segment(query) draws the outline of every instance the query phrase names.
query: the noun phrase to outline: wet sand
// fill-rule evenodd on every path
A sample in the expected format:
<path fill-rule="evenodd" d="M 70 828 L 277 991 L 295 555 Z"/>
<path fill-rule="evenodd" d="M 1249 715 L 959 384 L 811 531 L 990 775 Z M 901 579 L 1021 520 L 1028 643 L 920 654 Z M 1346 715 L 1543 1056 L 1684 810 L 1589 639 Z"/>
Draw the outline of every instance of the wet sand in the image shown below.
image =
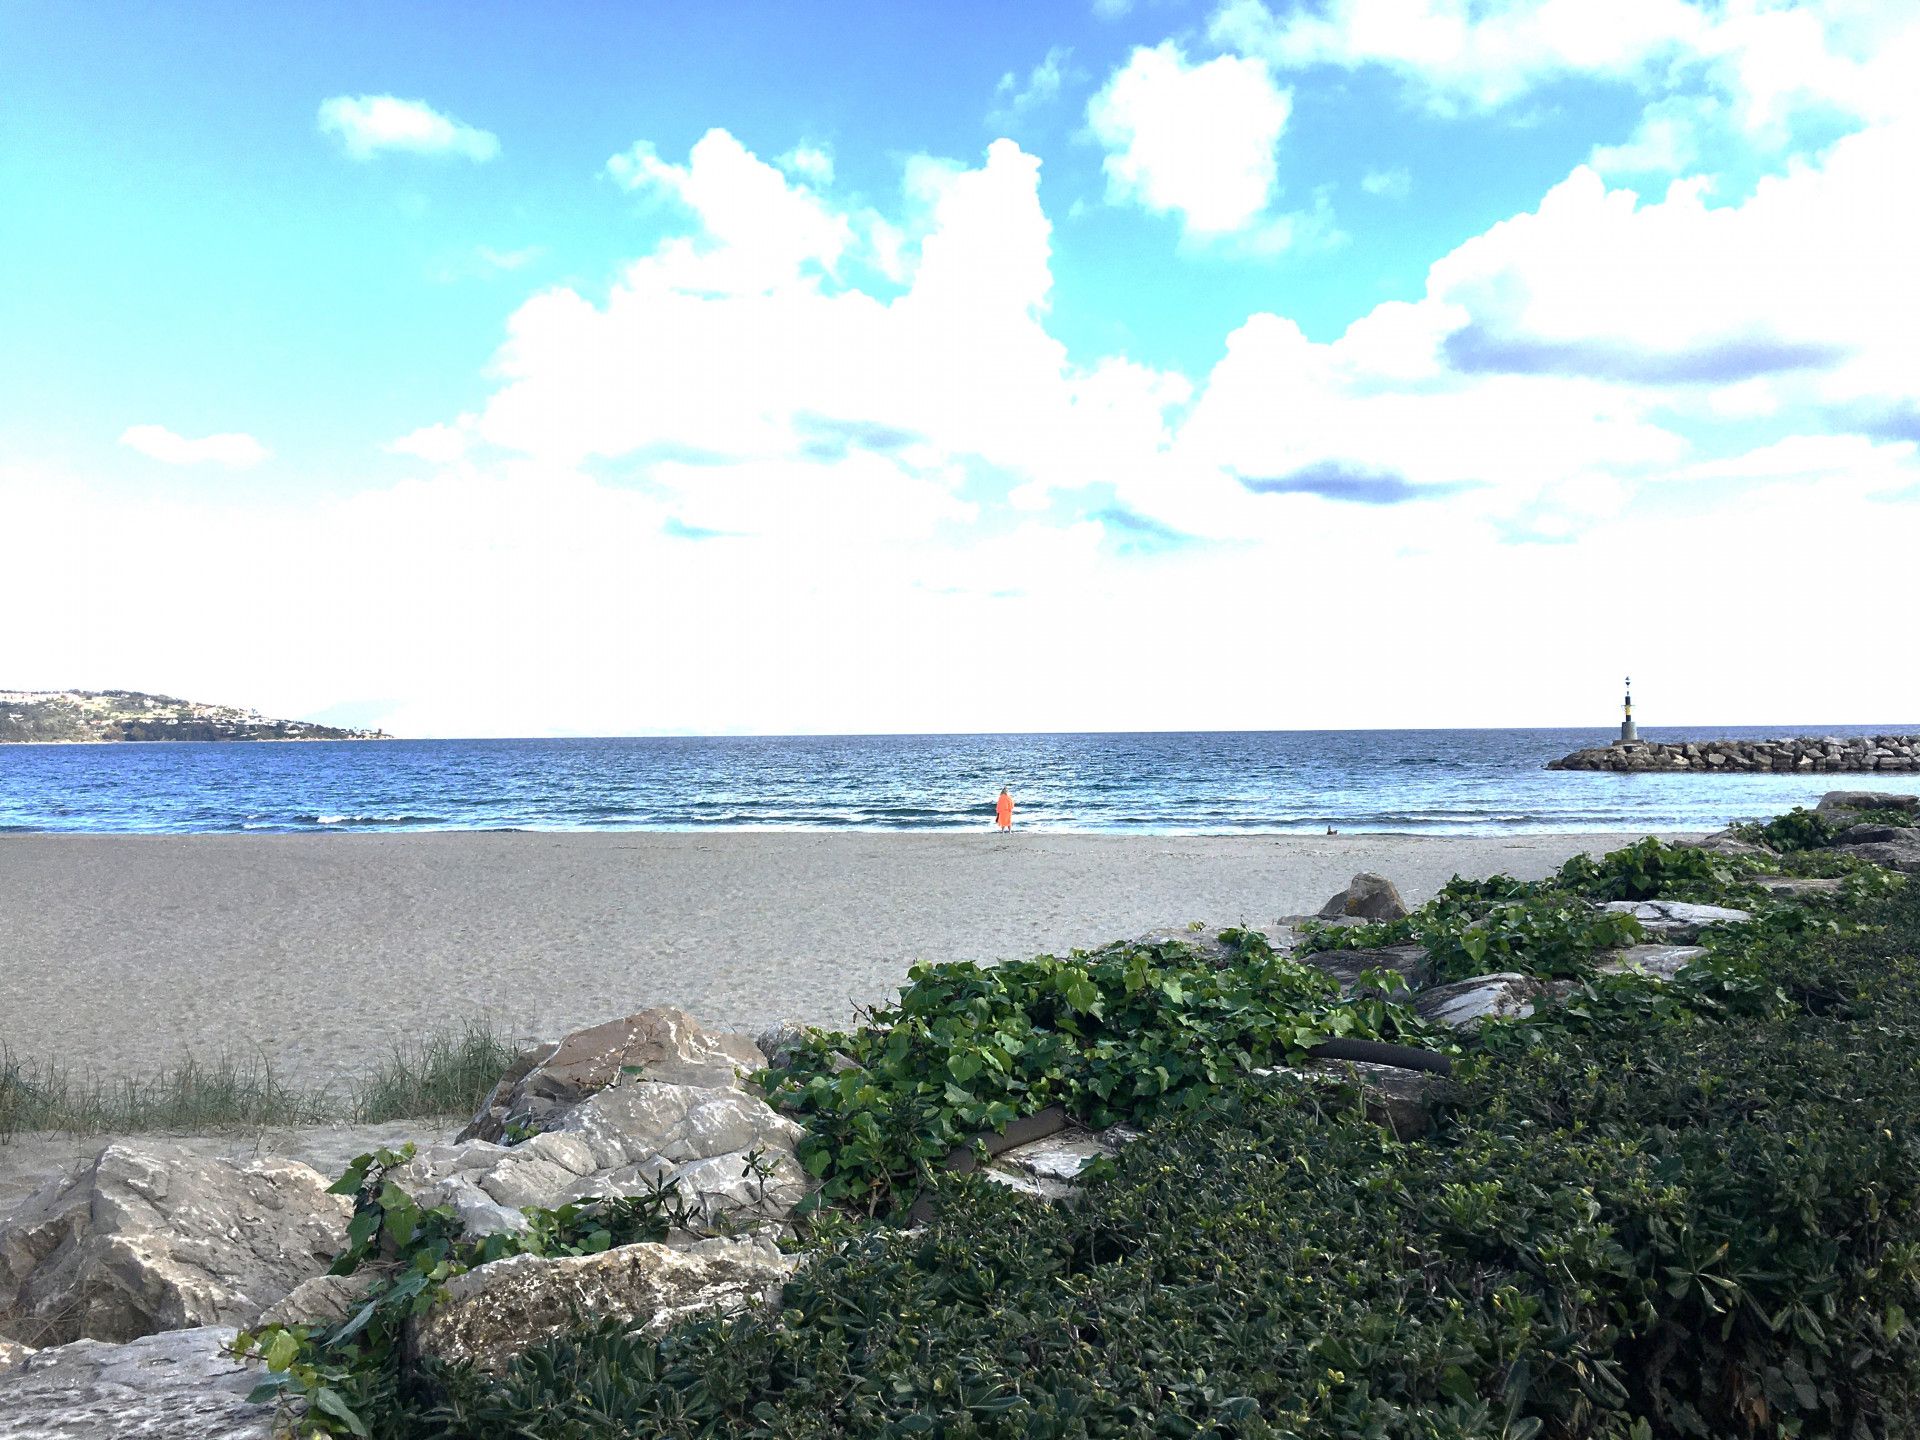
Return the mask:
<path fill-rule="evenodd" d="M 1087 945 L 1192 921 L 1261 924 L 1316 909 L 1361 869 L 1383 872 L 1416 904 L 1455 874 L 1541 877 L 1571 854 L 1624 844 L 1627 835 L 1163 837 L 1068 834 L 606 833 L 210 836 L 0 836 L 0 1042 L 17 1054 L 115 1075 L 258 1048 L 287 1076 L 311 1082 L 342 1080 L 407 1038 L 476 1017 L 540 1037 L 656 1004 L 679 1004 L 711 1027 L 755 1030 L 782 1016 L 836 1027 L 897 988 L 914 960 L 1001 959 Z"/>

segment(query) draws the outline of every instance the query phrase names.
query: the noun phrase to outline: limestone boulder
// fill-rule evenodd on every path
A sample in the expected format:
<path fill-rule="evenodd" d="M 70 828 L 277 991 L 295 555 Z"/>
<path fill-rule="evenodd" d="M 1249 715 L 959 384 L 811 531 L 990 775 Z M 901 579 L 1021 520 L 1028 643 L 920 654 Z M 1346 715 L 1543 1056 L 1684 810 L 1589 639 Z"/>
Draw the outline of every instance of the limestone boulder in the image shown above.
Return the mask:
<path fill-rule="evenodd" d="M 1291 1081 L 1319 1087 L 1353 1087 L 1358 1090 L 1370 1120 L 1392 1131 L 1398 1139 L 1415 1139 L 1431 1130 L 1437 1106 L 1449 1091 L 1451 1082 L 1435 1072 L 1358 1061 L 1313 1060 L 1302 1066 L 1277 1067 L 1253 1072 L 1264 1077 L 1286 1077 Z"/>
<path fill-rule="evenodd" d="M 1856 856 L 1887 868 L 1911 874 L 1920 872 L 1920 829 L 1895 831 L 1896 838 L 1883 841 L 1839 846 L 1841 853 Z"/>
<path fill-rule="evenodd" d="M 1827 792 L 1817 804 L 1815 813 L 1835 828 L 1842 829 L 1857 822 L 1862 811 L 1902 811 L 1920 821 L 1920 795 L 1901 794 L 1854 790 Z"/>
<path fill-rule="evenodd" d="M 651 1083 L 627 1078 L 548 1118 L 552 1128 L 512 1147 L 472 1140 L 422 1149 L 390 1177 L 424 1206 L 452 1205 L 474 1235 L 526 1229 L 526 1208 L 552 1209 L 581 1199 L 641 1196 L 663 1188 L 671 1191 L 695 1228 L 779 1220 L 805 1196 L 809 1180 L 794 1154 L 805 1130 L 754 1094 L 737 1088 Z"/>
<path fill-rule="evenodd" d="M 1661 981 L 1671 981 L 1686 966 L 1704 957 L 1708 953 L 1703 947 L 1655 943 L 1638 945 L 1611 953 L 1596 965 L 1601 974 L 1629 974 Z"/>
<path fill-rule="evenodd" d="M 0 1333 L 36 1345 L 58 1345 L 82 1338 L 125 1342 L 159 1331 L 216 1325 L 246 1325 L 304 1280 L 323 1271 L 345 1244 L 351 1201 L 326 1192 L 330 1181 L 308 1166 L 276 1158 L 229 1159 L 200 1156 L 177 1145 L 112 1143 L 73 1175 L 34 1194 L 0 1229 Z"/>
<path fill-rule="evenodd" d="M 1534 1014 L 1535 1003 L 1551 993 L 1546 985 L 1534 978 L 1514 972 L 1498 972 L 1431 988 L 1415 997 L 1414 1006 L 1421 1018 L 1470 1034 L 1488 1020 L 1524 1018 Z"/>
<path fill-rule="evenodd" d="M 1752 918 L 1748 912 L 1732 908 L 1667 900 L 1609 902 L 1601 906 L 1604 911 L 1631 915 L 1639 922 L 1649 938 L 1670 943 L 1685 943 L 1697 939 L 1704 930 L 1715 925 L 1742 922 Z"/>
<path fill-rule="evenodd" d="M 263 1311 L 256 1322 L 258 1326 L 281 1325 L 335 1326 L 343 1323 L 361 1308 L 377 1284 L 379 1276 L 375 1271 L 363 1269 L 350 1276 L 319 1275 L 304 1281 L 285 1297 Z"/>
<path fill-rule="evenodd" d="M 1372 872 L 1364 872 L 1354 876 L 1347 888 L 1330 899 L 1319 913 L 1319 918 L 1331 919 L 1343 916 L 1355 918 L 1368 922 L 1379 922 L 1404 918 L 1409 912 L 1391 880 Z"/>
<path fill-rule="evenodd" d="M 999 1154 L 978 1173 L 993 1182 L 1051 1203 L 1072 1200 L 1079 1193 L 1081 1172 L 1095 1160 L 1114 1156 L 1139 1133 L 1125 1126 L 1115 1126 L 1101 1132 L 1074 1127 L 1011 1148 Z"/>
<path fill-rule="evenodd" d="M 1732 856 L 1770 857 L 1776 853 L 1771 848 L 1741 839 L 1730 828 L 1708 835 L 1693 843 L 1695 848 L 1722 855 Z"/>
<path fill-rule="evenodd" d="M 215 1326 L 168 1331 L 117 1344 L 85 1339 L 36 1352 L 9 1370 L 0 1370 L 0 1440 L 272 1440 L 275 1414 L 271 1406 L 249 1404 L 245 1397 L 264 1375 L 258 1362 L 237 1360 L 228 1350 L 236 1333 L 233 1327 Z"/>
<path fill-rule="evenodd" d="M 719 1088 L 736 1087 L 742 1078 L 766 1067 L 766 1058 L 752 1037 L 711 1033 L 683 1011 L 670 1007 L 657 1007 L 571 1033 L 552 1046 L 528 1054 L 503 1077 L 472 1122 L 456 1138 L 499 1142 L 515 1130 L 544 1131 L 558 1115 L 619 1080 L 636 1078 L 647 1082 Z"/>
<path fill-rule="evenodd" d="M 411 1346 L 416 1356 L 498 1372 L 518 1353 L 580 1325 L 612 1320 L 636 1330 L 658 1330 L 686 1317 L 704 1313 L 733 1313 L 777 1299 L 795 1263 L 766 1239 L 709 1239 L 683 1249 L 652 1243 L 627 1245 L 593 1255 L 562 1257 L 515 1256 L 485 1265 L 452 1279 L 440 1304 L 412 1323 Z"/>
<path fill-rule="evenodd" d="M 1401 975 L 1410 990 L 1418 991 L 1433 979 L 1432 961 L 1425 947 L 1415 944 L 1372 949 L 1329 950 L 1296 956 L 1302 963 L 1321 970 L 1338 981 L 1344 994 L 1356 994 L 1362 989 L 1361 976 L 1369 969 Z"/>
<path fill-rule="evenodd" d="M 1767 877 L 1756 877 L 1755 883 L 1770 896 L 1781 899 L 1797 899 L 1812 895 L 1837 892 L 1844 887 L 1844 879 L 1837 878 Z"/>

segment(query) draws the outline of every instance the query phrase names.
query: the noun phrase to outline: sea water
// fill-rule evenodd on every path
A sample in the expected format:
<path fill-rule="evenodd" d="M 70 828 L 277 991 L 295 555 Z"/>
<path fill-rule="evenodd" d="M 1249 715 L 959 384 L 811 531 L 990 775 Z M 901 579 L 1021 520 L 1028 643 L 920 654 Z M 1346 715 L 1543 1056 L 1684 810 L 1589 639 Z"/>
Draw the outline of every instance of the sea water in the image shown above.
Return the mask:
<path fill-rule="evenodd" d="M 1774 814 L 1839 787 L 1920 791 L 1920 775 L 1617 774 L 1545 771 L 1547 760 L 1614 738 L 1609 730 L 1409 730 L 1068 734 L 0 745 L 0 830 L 108 832 L 393 831 L 444 829 L 799 828 L 934 831 L 989 827 L 997 790 L 1011 787 L 1021 828 L 1128 833 L 1356 832 L 1501 833 L 1547 830 L 1706 830 L 1738 817 Z M 1890 724 L 1650 729 L 1648 740 L 1910 733 L 1916 726 Z"/>

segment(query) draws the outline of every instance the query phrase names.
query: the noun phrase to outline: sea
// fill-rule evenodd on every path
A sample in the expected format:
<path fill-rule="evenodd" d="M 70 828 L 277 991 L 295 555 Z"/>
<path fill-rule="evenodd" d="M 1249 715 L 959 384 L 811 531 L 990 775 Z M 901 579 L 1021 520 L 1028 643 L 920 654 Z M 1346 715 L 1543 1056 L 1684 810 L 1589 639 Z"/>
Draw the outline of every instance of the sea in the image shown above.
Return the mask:
<path fill-rule="evenodd" d="M 1616 774 L 1546 771 L 1548 760 L 1614 738 L 1601 729 L 1441 729 L 1248 732 L 421 740 L 338 742 L 140 743 L 0 746 L 0 831 L 173 833 L 476 830 L 786 830 L 959 831 L 989 827 L 999 787 L 1012 789 L 1019 829 L 1113 833 L 1204 834 L 1367 832 L 1478 834 L 1598 830 L 1702 830 L 1811 803 L 1830 788 L 1916 790 L 1920 775 Z M 1666 740 L 1913 733 L 1919 726 L 1887 724 L 1653 729 L 1644 738 Z"/>

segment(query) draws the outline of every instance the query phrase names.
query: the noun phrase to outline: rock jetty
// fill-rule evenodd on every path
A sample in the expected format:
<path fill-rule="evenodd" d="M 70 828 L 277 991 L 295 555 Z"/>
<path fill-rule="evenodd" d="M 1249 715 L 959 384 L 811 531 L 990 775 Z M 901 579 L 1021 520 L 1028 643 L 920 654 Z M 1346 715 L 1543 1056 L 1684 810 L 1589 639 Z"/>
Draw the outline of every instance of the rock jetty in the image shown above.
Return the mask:
<path fill-rule="evenodd" d="M 1806 773 L 1825 772 L 1909 772 L 1920 770 L 1920 735 L 1873 736 L 1672 742 L 1629 742 L 1584 749 L 1547 764 L 1549 770 L 1632 772 Z"/>

